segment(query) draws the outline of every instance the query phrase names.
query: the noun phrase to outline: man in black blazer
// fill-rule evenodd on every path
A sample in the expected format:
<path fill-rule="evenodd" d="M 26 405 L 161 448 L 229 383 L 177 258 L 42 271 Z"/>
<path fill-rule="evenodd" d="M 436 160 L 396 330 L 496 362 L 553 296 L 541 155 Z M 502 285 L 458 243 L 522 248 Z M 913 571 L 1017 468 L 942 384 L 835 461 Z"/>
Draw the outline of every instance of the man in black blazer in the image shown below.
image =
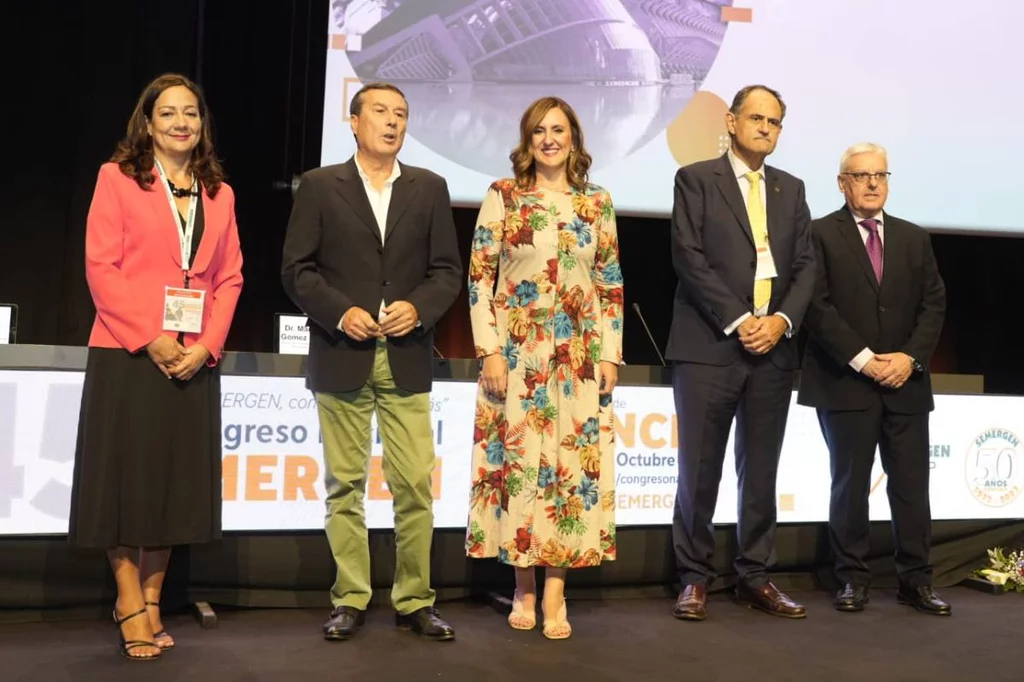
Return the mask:
<path fill-rule="evenodd" d="M 282 281 L 291 299 L 309 316 L 310 336 L 307 385 L 316 395 L 324 447 L 327 497 L 326 531 L 338 570 L 331 597 L 334 608 L 322 631 L 328 640 L 349 639 L 362 627 L 371 595 L 369 548 L 363 503 L 371 441 L 371 417 L 376 412 L 384 448 L 383 471 L 394 502 L 397 561 L 392 597 L 398 625 L 438 641 L 454 639 L 454 631 L 434 609 L 434 591 L 430 588 L 429 563 L 433 524 L 431 478 L 434 462 L 430 400 L 434 326 L 454 301 L 461 287 L 462 268 L 446 182 L 437 174 L 397 162 L 406 131 L 408 104 L 402 92 L 390 84 L 366 84 L 352 100 L 349 116 L 358 151 L 349 162 L 306 172 L 296 193 L 283 250 Z"/>
<path fill-rule="evenodd" d="M 932 614 L 949 615 L 950 607 L 931 589 L 929 478 L 929 413 L 934 407 L 928 364 L 939 339 L 945 311 L 945 295 L 927 231 L 883 212 L 889 179 L 886 150 L 874 144 L 852 146 L 842 157 L 838 184 L 847 201 L 842 209 L 811 223 L 818 264 L 816 289 L 806 316 L 808 342 L 801 374 L 799 403 L 817 408 L 820 426 L 830 453 L 832 480 L 829 527 L 837 577 L 842 585 L 834 605 L 841 611 L 861 611 L 868 601 L 869 495 L 876 446 L 889 479 L 887 488 L 895 539 L 900 601 Z"/>
<path fill-rule="evenodd" d="M 794 334 L 800 327 L 814 284 L 814 258 L 804 186 L 800 180 L 763 162 L 777 144 L 786 107 L 778 93 L 763 85 L 744 87 L 735 97 L 726 120 L 732 143 L 726 156 L 680 168 L 676 175 L 672 225 L 674 265 L 678 278 L 667 356 L 673 362 L 673 381 L 679 432 L 679 475 L 673 526 L 674 547 L 682 588 L 672 614 L 681 620 L 703 620 L 706 616 L 706 591 L 715 577 L 713 519 L 730 428 L 736 417 L 735 453 L 739 495 L 737 597 L 743 603 L 775 615 L 802 619 L 806 611 L 771 583 L 767 573 L 774 560 L 774 537 L 776 522 L 776 474 L 798 360 Z"/>

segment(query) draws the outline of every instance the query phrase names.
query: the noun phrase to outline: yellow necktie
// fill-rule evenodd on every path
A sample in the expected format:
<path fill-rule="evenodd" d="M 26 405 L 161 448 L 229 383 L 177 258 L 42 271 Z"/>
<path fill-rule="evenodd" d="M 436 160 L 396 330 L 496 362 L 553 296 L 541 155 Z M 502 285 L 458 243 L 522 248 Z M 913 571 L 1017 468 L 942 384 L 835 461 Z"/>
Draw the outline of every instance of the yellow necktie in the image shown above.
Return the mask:
<path fill-rule="evenodd" d="M 756 172 L 749 172 L 744 175 L 750 184 L 746 207 L 756 248 L 760 249 L 767 245 L 768 238 L 767 227 L 767 221 L 764 206 L 761 200 L 760 173 Z M 767 305 L 771 297 L 771 279 L 764 279 L 754 281 L 754 307 L 758 310 Z"/>

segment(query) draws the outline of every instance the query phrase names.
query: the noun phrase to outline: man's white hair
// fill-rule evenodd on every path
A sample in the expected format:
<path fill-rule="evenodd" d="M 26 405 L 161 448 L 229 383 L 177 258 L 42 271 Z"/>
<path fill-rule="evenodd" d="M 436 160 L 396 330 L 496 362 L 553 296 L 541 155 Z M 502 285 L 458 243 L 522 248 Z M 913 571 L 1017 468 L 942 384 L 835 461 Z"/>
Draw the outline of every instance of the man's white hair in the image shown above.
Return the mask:
<path fill-rule="evenodd" d="M 850 159 L 855 156 L 866 153 L 878 153 L 887 161 L 887 153 L 884 147 L 870 142 L 865 142 L 852 145 L 842 154 L 839 172 L 842 173 L 846 171 Z"/>

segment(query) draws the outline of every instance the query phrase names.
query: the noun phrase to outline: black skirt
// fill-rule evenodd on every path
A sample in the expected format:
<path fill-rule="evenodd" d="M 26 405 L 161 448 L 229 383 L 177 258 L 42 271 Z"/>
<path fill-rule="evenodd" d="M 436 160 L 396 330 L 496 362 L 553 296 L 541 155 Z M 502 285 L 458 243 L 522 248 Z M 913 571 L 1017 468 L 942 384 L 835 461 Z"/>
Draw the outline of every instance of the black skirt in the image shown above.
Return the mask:
<path fill-rule="evenodd" d="M 89 348 L 79 422 L 70 514 L 69 541 L 76 546 L 97 548 L 130 547 L 158 547 L 208 542 L 221 536 L 221 430 L 219 369 L 203 366 L 188 383 L 166 378 L 144 352 L 134 355 L 122 349 Z"/>

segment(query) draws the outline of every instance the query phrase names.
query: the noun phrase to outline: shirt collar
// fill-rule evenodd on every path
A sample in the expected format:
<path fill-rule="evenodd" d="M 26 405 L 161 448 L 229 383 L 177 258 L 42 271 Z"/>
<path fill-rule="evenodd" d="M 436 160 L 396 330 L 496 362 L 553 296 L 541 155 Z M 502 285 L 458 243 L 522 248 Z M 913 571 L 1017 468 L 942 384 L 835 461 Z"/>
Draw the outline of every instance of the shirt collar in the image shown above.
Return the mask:
<path fill-rule="evenodd" d="M 866 216 L 858 213 L 848 206 L 847 207 L 859 227 L 862 221 L 869 219 L 873 219 L 877 221 L 880 226 L 884 225 L 884 211 L 879 211 L 873 216 Z"/>
<path fill-rule="evenodd" d="M 736 178 L 744 180 L 747 173 L 756 170 L 760 175 L 761 179 L 765 179 L 765 167 L 763 161 L 759 169 L 750 169 L 743 160 L 734 153 L 730 147 L 727 152 L 727 156 Z"/>
<path fill-rule="evenodd" d="M 396 159 L 393 165 L 392 171 L 388 178 L 385 180 L 385 184 L 392 184 L 401 174 L 401 170 L 399 162 Z M 369 183 L 370 179 L 358 160 L 358 154 L 353 157 L 359 175 L 364 182 Z"/>

